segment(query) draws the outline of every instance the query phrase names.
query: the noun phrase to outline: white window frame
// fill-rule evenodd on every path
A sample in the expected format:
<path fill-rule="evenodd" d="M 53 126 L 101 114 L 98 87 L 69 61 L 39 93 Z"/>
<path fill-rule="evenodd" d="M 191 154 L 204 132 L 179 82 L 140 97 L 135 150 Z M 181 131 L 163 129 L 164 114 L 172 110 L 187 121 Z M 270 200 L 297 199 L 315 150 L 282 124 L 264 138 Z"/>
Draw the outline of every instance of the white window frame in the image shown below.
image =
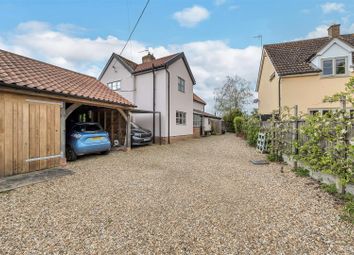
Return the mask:
<path fill-rule="evenodd" d="M 179 77 L 178 78 L 178 91 L 184 93 L 185 93 L 185 80 L 183 78 Z M 182 81 L 183 83 L 181 84 L 180 82 Z"/>
<path fill-rule="evenodd" d="M 193 114 L 193 127 L 196 128 L 200 128 L 202 125 L 202 116 L 197 114 Z"/>
<path fill-rule="evenodd" d="M 111 90 L 116 91 L 120 91 L 121 89 L 121 80 L 117 80 L 115 81 L 114 81 L 107 83 L 107 85 Z M 116 87 L 113 86 L 117 85 L 116 86 Z"/>
<path fill-rule="evenodd" d="M 182 111 L 178 111 L 177 109 L 176 114 L 176 125 L 186 125 L 186 117 L 187 113 Z"/>
<path fill-rule="evenodd" d="M 348 57 L 346 56 L 340 56 L 342 57 L 329 58 L 325 58 L 321 59 L 321 65 L 322 71 L 321 76 L 324 77 L 335 77 L 348 76 L 348 70 L 349 72 L 348 63 Z M 343 74 L 338 74 L 336 73 L 337 69 L 336 62 L 339 59 L 344 59 L 345 61 L 345 73 Z M 325 75 L 323 72 L 324 68 L 324 62 L 327 61 L 332 61 L 332 74 Z"/>
<path fill-rule="evenodd" d="M 337 108 L 309 108 L 308 110 L 308 114 L 313 115 L 314 110 L 315 111 L 319 113 L 320 115 L 324 115 L 324 112 L 334 112 L 339 111 L 342 109 L 339 107 Z M 354 109 L 352 108 L 348 108 L 347 111 L 349 113 L 351 113 Z"/>

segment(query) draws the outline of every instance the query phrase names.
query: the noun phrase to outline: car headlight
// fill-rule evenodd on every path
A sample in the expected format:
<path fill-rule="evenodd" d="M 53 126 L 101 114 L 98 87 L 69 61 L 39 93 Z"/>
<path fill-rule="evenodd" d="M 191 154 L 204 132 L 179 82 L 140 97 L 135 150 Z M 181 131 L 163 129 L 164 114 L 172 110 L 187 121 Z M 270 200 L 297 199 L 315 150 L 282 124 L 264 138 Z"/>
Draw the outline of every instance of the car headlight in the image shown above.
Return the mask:
<path fill-rule="evenodd" d="M 81 138 L 81 134 L 77 133 L 73 133 L 75 134 L 72 134 L 72 138 L 73 137 L 77 139 Z"/>

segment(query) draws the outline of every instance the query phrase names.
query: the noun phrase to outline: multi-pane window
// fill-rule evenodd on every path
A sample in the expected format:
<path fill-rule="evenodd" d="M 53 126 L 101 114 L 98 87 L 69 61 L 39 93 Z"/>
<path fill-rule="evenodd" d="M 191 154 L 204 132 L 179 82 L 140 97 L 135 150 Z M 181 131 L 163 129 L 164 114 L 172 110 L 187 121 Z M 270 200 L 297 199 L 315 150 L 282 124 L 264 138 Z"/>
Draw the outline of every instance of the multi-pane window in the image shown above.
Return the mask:
<path fill-rule="evenodd" d="M 345 74 L 346 72 L 346 62 L 345 58 L 339 58 L 337 59 L 336 60 L 336 74 Z"/>
<path fill-rule="evenodd" d="M 320 113 L 319 110 L 310 110 L 310 115 L 315 115 Z"/>
<path fill-rule="evenodd" d="M 109 82 L 107 85 L 108 87 L 114 91 L 117 91 L 121 89 L 121 81 L 112 81 L 114 82 Z"/>
<path fill-rule="evenodd" d="M 178 78 L 178 91 L 179 91 L 184 93 L 185 91 L 185 80 L 179 77 Z"/>
<path fill-rule="evenodd" d="M 332 75 L 333 73 L 333 63 L 332 59 L 330 60 L 324 60 L 323 63 L 323 75 Z"/>
<path fill-rule="evenodd" d="M 176 124 L 181 125 L 186 125 L 186 112 L 178 111 L 176 111 Z"/>
<path fill-rule="evenodd" d="M 331 109 L 312 109 L 309 111 L 310 115 L 317 115 L 315 114 L 322 115 L 330 115 L 335 112 L 341 109 L 337 108 L 333 108 Z"/>
<path fill-rule="evenodd" d="M 193 127 L 198 128 L 202 126 L 202 117 L 201 115 L 193 114 Z"/>
<path fill-rule="evenodd" d="M 347 73 L 346 68 L 346 58 L 336 58 L 332 59 L 327 59 L 322 61 L 322 74 L 325 76 L 341 75 L 345 75 Z"/>

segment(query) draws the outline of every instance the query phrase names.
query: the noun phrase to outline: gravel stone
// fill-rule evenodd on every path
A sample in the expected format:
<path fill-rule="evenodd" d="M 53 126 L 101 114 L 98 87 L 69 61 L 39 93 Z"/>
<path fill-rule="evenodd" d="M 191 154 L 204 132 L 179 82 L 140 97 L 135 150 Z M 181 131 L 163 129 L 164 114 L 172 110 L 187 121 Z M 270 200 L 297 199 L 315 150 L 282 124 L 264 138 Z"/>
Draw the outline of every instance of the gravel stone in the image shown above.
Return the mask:
<path fill-rule="evenodd" d="M 329 195 L 320 190 L 315 182 L 308 178 L 298 178 L 285 166 L 283 174 L 279 164 L 256 166 L 250 163 L 250 159 L 265 159 L 238 137 L 228 134 L 181 142 L 167 146 L 151 146 L 133 149 L 130 153 L 114 152 L 106 156 L 87 156 L 67 166 L 76 174 L 58 179 L 25 187 L 9 192 L 0 194 L 0 254 L 184 254 L 354 254 L 354 235 L 353 226 L 340 220 L 341 206 Z"/>

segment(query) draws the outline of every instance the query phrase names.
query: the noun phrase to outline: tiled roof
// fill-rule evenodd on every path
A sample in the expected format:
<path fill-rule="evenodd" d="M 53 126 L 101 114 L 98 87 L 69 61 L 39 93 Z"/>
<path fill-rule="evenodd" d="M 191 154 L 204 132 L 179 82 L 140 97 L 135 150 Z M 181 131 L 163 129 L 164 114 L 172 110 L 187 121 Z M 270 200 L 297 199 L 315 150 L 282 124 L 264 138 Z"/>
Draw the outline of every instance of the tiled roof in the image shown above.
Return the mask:
<path fill-rule="evenodd" d="M 50 93 L 63 94 L 69 96 L 78 97 L 115 104 L 133 106 L 133 104 L 121 96 L 93 77 L 82 74 L 29 58 L 2 50 L 0 50 L 0 82 L 14 86 L 43 91 Z"/>
<path fill-rule="evenodd" d="M 177 53 L 171 55 L 156 59 L 152 61 L 139 64 L 136 63 L 123 57 L 116 54 L 115 53 L 115 57 L 119 58 L 127 65 L 131 68 L 133 72 L 138 73 L 136 72 L 141 72 L 149 70 L 151 70 L 153 66 L 156 68 L 158 68 L 164 66 L 171 60 L 178 56 L 179 55 L 184 53 Z"/>
<path fill-rule="evenodd" d="M 137 64 L 134 62 L 128 59 L 118 55 L 114 53 L 112 54 L 116 55 L 114 56 L 121 59 L 131 70 L 132 71 L 134 71 L 138 65 L 139 64 Z"/>
<path fill-rule="evenodd" d="M 193 112 L 198 115 L 200 115 L 211 118 L 218 119 L 219 119 L 219 120 L 223 118 L 217 116 L 210 113 L 209 113 L 202 111 L 194 109 Z"/>
<path fill-rule="evenodd" d="M 193 101 L 199 102 L 200 103 L 206 105 L 206 102 L 201 98 L 195 94 L 193 92 Z"/>
<path fill-rule="evenodd" d="M 320 72 L 320 70 L 310 64 L 310 59 L 331 41 L 334 38 L 326 37 L 313 39 L 305 40 L 289 42 L 274 44 L 265 45 L 264 48 L 275 68 L 277 72 L 280 76 L 296 74 L 300 74 Z M 346 35 L 342 35 L 338 38 L 354 47 L 354 34 L 350 34 Z"/>
<path fill-rule="evenodd" d="M 183 60 L 192 81 L 194 86 L 196 82 L 187 60 L 184 53 L 180 52 L 175 54 L 156 59 L 145 63 L 138 64 L 128 59 L 117 54 L 113 53 L 110 58 L 106 65 L 102 71 L 98 79 L 101 80 L 103 76 L 112 62 L 113 61 L 117 61 L 121 63 L 131 74 L 138 75 L 147 72 L 151 72 L 153 68 L 160 69 L 168 66 L 174 63 L 181 58 Z"/>

